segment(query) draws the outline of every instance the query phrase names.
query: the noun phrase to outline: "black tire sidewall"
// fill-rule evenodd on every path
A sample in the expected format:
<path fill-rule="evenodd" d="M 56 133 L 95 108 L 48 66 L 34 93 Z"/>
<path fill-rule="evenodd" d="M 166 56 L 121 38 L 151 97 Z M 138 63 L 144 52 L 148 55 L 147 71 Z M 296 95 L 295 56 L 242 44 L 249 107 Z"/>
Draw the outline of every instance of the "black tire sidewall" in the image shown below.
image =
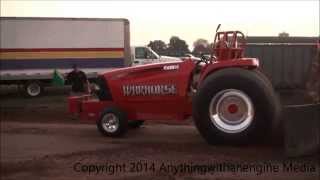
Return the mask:
<path fill-rule="evenodd" d="M 200 86 L 198 91 L 195 96 L 193 102 L 193 116 L 195 120 L 195 124 L 201 134 L 210 144 L 223 143 L 242 144 L 255 141 L 265 135 L 270 130 L 275 113 L 273 108 L 274 104 L 273 99 L 274 97 L 269 94 L 273 94 L 270 88 L 266 88 L 267 84 L 253 71 L 239 68 L 227 68 L 215 72 L 208 76 Z M 255 113 L 254 118 L 248 128 L 238 133 L 227 133 L 220 130 L 211 122 L 209 115 L 209 105 L 215 94 L 226 89 L 234 89 L 242 91 L 249 97 L 253 104 Z"/>
<path fill-rule="evenodd" d="M 270 133 L 271 137 L 270 139 L 272 144 L 277 145 L 282 145 L 284 141 L 284 133 L 283 135 L 284 129 L 284 125 L 282 119 L 282 113 L 283 111 L 282 106 L 280 101 L 280 97 L 275 93 L 271 93 L 268 95 L 273 96 L 270 98 L 274 100 L 274 120 L 272 123 L 272 128 Z M 256 69 L 254 70 L 257 74 L 268 86 L 267 88 L 270 88 L 269 92 L 270 91 L 275 91 L 273 86 L 272 85 L 272 84 L 268 77 L 263 73 L 261 69 Z"/>

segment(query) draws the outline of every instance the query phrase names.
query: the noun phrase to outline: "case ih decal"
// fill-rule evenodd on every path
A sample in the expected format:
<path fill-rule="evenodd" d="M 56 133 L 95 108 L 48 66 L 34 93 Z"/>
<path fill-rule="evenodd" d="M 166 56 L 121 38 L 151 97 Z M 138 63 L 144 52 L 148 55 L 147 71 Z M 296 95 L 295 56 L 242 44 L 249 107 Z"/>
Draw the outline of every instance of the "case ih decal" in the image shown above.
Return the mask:
<path fill-rule="evenodd" d="M 166 66 L 163 66 L 163 70 L 175 70 L 179 69 L 179 65 L 170 65 Z"/>
<path fill-rule="evenodd" d="M 176 86 L 172 84 L 166 84 L 164 85 L 124 85 L 123 88 L 123 92 L 124 96 L 148 96 L 165 95 L 175 95 L 176 93 Z"/>

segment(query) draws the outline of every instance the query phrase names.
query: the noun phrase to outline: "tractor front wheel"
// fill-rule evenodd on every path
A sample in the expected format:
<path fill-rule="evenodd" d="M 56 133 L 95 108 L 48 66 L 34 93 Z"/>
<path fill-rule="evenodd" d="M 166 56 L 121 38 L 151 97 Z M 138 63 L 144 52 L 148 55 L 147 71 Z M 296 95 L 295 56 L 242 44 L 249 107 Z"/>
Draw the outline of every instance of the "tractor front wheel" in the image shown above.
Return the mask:
<path fill-rule="evenodd" d="M 100 133 L 105 136 L 115 137 L 119 137 L 124 135 L 127 131 L 128 127 L 128 122 L 125 113 L 120 110 L 119 109 L 114 107 L 109 107 L 111 108 L 106 108 L 101 115 L 98 121 L 97 122 L 97 127 Z"/>
<path fill-rule="evenodd" d="M 193 117 L 197 128 L 206 141 L 211 144 L 223 143 L 234 144 L 245 144 L 251 142 L 264 140 L 267 135 L 273 132 L 272 130 L 275 126 L 278 116 L 278 111 L 275 107 L 279 106 L 274 92 L 269 83 L 264 79 L 256 71 L 238 68 L 228 68 L 217 71 L 208 76 L 200 86 L 198 91 L 195 96 L 193 102 Z"/>

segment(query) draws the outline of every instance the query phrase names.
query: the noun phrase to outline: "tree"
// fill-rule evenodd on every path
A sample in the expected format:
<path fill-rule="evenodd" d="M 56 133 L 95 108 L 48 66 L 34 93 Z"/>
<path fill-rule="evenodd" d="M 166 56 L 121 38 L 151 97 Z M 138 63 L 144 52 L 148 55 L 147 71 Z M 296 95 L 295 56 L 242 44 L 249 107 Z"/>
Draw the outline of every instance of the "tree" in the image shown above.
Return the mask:
<path fill-rule="evenodd" d="M 209 44 L 207 40 L 205 39 L 200 38 L 196 40 L 193 44 L 194 47 L 201 45 L 205 47 L 207 47 Z"/>
<path fill-rule="evenodd" d="M 285 32 L 281 32 L 281 34 L 280 32 L 278 36 L 281 37 L 289 37 L 289 33 Z"/>
<path fill-rule="evenodd" d="M 211 47 L 208 41 L 204 39 L 199 38 L 199 39 L 196 40 L 193 44 L 194 48 L 192 52 L 192 54 L 194 54 L 196 56 L 200 57 L 202 53 L 203 54 L 210 54 L 211 52 Z"/>
<path fill-rule="evenodd" d="M 190 49 L 189 51 L 188 46 L 186 43 L 186 41 L 182 40 L 177 36 L 172 36 L 170 39 L 170 41 L 168 45 L 168 49 L 167 54 L 171 56 L 174 56 L 179 57 L 183 56 L 187 53 L 190 53 Z"/>
<path fill-rule="evenodd" d="M 150 41 L 148 45 L 147 46 L 151 48 L 153 50 L 160 55 L 166 55 L 167 47 L 167 46 L 164 41 L 160 40 L 153 40 L 155 41 Z"/>

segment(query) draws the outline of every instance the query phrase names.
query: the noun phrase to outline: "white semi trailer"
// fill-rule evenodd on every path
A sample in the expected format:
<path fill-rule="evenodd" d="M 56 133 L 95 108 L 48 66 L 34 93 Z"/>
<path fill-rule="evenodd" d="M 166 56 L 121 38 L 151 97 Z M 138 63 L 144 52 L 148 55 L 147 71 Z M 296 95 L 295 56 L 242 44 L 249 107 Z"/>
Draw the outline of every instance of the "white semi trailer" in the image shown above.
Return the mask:
<path fill-rule="evenodd" d="M 72 66 L 75 64 L 86 73 L 89 79 L 93 80 L 100 72 L 112 69 L 161 61 L 171 61 L 176 59 L 158 56 L 157 54 L 147 47 L 130 47 L 130 32 L 129 21 L 125 19 L 91 18 L 37 18 L 15 17 L 0 17 L 0 84 L 14 84 L 23 85 L 26 95 L 31 96 L 36 96 L 40 95 L 45 87 L 50 85 L 52 80 L 52 74 L 55 69 L 64 75 L 71 71 Z"/>

